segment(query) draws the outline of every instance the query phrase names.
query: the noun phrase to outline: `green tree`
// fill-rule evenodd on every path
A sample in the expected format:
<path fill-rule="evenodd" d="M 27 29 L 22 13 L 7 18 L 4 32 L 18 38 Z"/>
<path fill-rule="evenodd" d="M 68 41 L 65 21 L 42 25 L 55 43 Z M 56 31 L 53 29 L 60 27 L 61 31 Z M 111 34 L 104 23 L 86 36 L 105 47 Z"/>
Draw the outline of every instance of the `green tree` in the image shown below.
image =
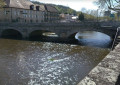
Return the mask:
<path fill-rule="evenodd" d="M 5 4 L 6 3 L 2 0 L 0 0 L 0 8 L 2 8 Z"/>
<path fill-rule="evenodd" d="M 80 13 L 78 18 L 80 21 L 84 21 L 84 15 L 81 11 L 81 15 Z"/>

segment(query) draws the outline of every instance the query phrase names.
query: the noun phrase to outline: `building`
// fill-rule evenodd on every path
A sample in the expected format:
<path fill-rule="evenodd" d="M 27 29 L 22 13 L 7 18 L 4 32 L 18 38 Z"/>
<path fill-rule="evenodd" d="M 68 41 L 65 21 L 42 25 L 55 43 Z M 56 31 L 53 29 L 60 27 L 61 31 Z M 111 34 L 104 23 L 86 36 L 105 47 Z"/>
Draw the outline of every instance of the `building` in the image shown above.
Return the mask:
<path fill-rule="evenodd" d="M 58 21 L 59 19 L 59 12 L 58 11 L 54 6 L 50 5 L 44 5 L 45 7 L 45 22 Z"/>
<path fill-rule="evenodd" d="M 0 22 L 17 22 L 26 23 L 24 22 L 31 23 L 38 23 L 48 21 L 47 22 L 51 20 L 56 20 L 52 18 L 54 18 L 58 17 L 57 14 L 58 11 L 56 10 L 55 9 L 54 7 L 43 5 L 34 4 L 28 0 L 4 0 L 6 4 L 1 10 L 0 8 Z M 47 16 L 47 21 L 46 19 L 46 14 L 50 14 L 48 15 Z M 55 17 L 52 16 L 56 13 Z M 54 11 L 51 10 L 53 10 L 54 8 Z"/>
<path fill-rule="evenodd" d="M 65 14 L 64 13 L 60 14 L 60 16 L 61 22 L 65 22 L 76 21 L 78 17 L 78 16 L 71 15 L 69 14 Z"/>

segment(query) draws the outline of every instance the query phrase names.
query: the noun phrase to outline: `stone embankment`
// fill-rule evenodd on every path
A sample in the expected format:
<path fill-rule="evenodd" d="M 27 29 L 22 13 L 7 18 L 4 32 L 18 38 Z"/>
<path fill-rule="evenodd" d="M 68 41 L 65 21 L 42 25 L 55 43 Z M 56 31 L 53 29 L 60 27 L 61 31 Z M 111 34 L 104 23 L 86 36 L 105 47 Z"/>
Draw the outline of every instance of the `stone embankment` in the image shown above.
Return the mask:
<path fill-rule="evenodd" d="M 108 54 L 94 69 L 81 81 L 80 81 L 78 85 L 120 85 L 120 77 L 119 79 L 120 75 L 120 42 L 115 48 L 115 49 Z"/>

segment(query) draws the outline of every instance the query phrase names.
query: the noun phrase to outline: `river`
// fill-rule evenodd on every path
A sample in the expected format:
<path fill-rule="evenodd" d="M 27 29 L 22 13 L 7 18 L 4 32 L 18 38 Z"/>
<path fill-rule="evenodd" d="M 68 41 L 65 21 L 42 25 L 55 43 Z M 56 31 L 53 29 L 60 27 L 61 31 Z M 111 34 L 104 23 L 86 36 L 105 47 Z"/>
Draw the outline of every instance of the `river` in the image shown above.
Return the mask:
<path fill-rule="evenodd" d="M 92 69 L 108 54 L 110 50 L 107 48 L 101 48 L 88 46 L 84 46 L 68 44 L 53 43 L 47 42 L 28 41 L 18 40 L 4 39 L 0 39 L 0 85 L 75 85 L 89 73 L 91 69 Z M 109 40 L 107 37 L 106 40 L 107 38 L 109 42 Z M 87 38 L 89 37 L 84 37 Z"/>

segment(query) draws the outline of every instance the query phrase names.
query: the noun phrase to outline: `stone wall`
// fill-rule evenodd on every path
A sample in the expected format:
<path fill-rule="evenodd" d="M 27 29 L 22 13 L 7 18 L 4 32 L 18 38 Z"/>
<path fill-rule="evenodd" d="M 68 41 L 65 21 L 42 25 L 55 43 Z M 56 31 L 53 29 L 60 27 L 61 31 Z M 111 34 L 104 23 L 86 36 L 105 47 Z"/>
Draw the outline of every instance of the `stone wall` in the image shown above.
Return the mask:
<path fill-rule="evenodd" d="M 109 53 L 95 68 L 81 81 L 80 82 L 78 85 L 120 85 L 120 77 L 118 80 L 118 77 L 120 73 L 120 43 L 119 43 L 114 50 Z"/>

